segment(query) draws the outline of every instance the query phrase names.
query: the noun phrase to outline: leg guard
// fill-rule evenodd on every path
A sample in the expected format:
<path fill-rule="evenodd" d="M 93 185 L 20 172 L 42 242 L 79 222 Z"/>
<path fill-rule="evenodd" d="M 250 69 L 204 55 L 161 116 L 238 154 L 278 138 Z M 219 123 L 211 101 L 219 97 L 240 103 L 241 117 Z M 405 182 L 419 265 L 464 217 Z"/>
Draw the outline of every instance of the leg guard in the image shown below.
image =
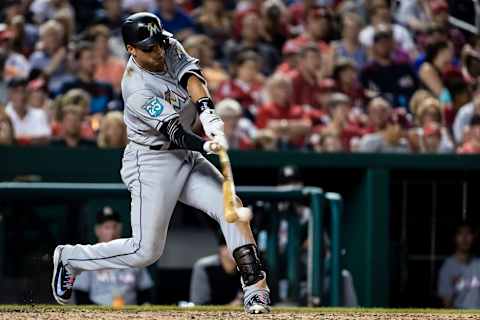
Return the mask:
<path fill-rule="evenodd" d="M 238 269 L 241 275 L 242 283 L 245 286 L 249 286 L 256 283 L 264 278 L 264 274 L 262 271 L 263 268 L 258 255 L 256 246 L 253 244 L 249 244 L 236 248 L 233 252 L 233 256 L 237 264 Z"/>

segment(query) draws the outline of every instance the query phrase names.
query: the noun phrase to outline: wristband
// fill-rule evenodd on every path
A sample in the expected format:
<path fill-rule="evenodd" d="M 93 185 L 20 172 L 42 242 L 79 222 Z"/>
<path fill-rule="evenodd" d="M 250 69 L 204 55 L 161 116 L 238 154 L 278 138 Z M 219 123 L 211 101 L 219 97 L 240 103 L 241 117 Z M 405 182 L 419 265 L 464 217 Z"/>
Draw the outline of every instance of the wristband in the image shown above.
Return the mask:
<path fill-rule="evenodd" d="M 195 104 L 199 113 L 201 113 L 206 110 L 209 109 L 215 109 L 213 101 L 208 97 L 203 97 L 199 99 Z"/>

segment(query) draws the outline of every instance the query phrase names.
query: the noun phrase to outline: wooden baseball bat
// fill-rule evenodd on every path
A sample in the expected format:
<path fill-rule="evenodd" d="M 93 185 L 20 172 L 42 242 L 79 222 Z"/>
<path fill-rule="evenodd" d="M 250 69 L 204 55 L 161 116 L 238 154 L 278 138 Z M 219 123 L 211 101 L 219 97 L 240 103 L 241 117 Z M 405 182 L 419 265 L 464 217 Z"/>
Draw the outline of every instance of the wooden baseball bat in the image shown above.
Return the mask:
<path fill-rule="evenodd" d="M 219 153 L 218 153 L 222 171 L 224 177 L 223 186 L 224 212 L 225 219 L 229 223 L 233 223 L 237 221 L 238 217 L 236 212 L 236 208 L 239 204 L 237 203 L 239 202 L 241 207 L 241 202 L 239 198 L 235 195 L 235 188 L 231 166 L 230 160 L 227 152 L 222 148 Z"/>

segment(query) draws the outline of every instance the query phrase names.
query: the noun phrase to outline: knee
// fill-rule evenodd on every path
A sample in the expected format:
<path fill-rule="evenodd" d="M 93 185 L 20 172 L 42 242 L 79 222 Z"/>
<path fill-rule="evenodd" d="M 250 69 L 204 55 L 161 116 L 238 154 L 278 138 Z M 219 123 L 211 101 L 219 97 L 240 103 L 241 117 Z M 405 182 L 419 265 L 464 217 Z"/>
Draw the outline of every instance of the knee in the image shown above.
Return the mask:
<path fill-rule="evenodd" d="M 161 248 L 155 248 L 151 246 L 143 246 L 138 249 L 135 255 L 136 256 L 135 263 L 135 267 L 141 268 L 146 267 L 156 262 L 161 256 L 163 252 L 163 247 Z"/>

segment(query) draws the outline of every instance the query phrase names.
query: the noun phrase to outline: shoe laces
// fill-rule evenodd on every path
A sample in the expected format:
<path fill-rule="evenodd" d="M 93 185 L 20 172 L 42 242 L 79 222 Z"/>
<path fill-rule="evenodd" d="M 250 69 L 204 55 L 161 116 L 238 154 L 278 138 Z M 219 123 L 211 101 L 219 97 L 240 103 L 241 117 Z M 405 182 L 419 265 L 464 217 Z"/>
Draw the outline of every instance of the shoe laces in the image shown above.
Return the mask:
<path fill-rule="evenodd" d="M 75 282 L 75 277 L 66 269 L 64 269 L 65 273 L 65 277 L 63 282 L 63 286 L 68 290 L 73 288 L 74 280 Z"/>
<path fill-rule="evenodd" d="M 255 303 L 259 303 L 264 305 L 268 305 L 269 303 L 269 295 L 267 291 L 265 290 L 259 290 L 253 294 L 249 299 L 248 303 L 250 304 Z"/>

